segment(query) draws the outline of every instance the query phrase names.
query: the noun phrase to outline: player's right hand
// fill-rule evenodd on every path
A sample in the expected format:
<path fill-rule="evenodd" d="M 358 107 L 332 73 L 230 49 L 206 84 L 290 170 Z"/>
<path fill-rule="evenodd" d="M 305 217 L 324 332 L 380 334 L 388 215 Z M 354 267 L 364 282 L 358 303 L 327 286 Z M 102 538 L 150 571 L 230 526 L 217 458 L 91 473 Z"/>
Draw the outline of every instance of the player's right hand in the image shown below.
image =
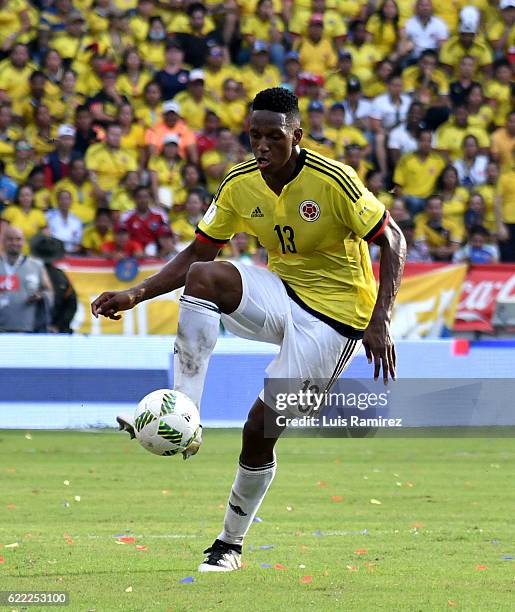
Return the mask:
<path fill-rule="evenodd" d="M 131 309 L 136 305 L 136 295 L 134 291 L 130 289 L 126 290 L 113 292 L 104 292 L 91 303 L 91 312 L 97 319 L 99 315 L 115 320 L 121 320 L 121 315 L 117 314 L 118 312 Z"/>

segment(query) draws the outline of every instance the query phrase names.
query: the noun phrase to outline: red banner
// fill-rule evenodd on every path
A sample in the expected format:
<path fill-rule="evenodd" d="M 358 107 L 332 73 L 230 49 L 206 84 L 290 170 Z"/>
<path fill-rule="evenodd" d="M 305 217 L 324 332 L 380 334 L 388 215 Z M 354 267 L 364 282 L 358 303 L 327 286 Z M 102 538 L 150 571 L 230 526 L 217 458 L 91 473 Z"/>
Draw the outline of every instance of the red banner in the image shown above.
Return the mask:
<path fill-rule="evenodd" d="M 493 332 L 492 320 L 497 300 L 515 300 L 515 264 L 495 264 L 493 265 L 476 265 L 470 266 L 463 284 L 459 303 L 457 307 L 454 327 L 454 331 L 470 331 Z"/>

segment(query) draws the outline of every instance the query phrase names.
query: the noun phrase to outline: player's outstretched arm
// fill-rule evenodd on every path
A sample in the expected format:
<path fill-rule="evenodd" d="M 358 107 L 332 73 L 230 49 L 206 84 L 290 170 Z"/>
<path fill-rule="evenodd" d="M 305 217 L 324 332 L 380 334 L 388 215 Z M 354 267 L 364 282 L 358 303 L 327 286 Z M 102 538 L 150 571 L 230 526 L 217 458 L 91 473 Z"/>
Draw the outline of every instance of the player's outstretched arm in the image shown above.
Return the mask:
<path fill-rule="evenodd" d="M 91 312 L 96 317 L 101 315 L 114 320 L 118 320 L 122 317 L 118 313 L 125 310 L 129 310 L 142 301 L 164 294 L 184 286 L 187 273 L 192 264 L 199 261 L 212 261 L 219 251 L 219 247 L 199 241 L 195 239 L 190 245 L 162 268 L 159 272 L 148 278 L 138 285 L 123 291 L 111 292 L 104 292 L 91 303 Z"/>
<path fill-rule="evenodd" d="M 369 363 L 374 362 L 374 380 L 378 379 L 382 364 L 384 384 L 386 384 L 389 376 L 395 380 L 396 374 L 396 356 L 394 344 L 390 332 L 390 325 L 394 302 L 399 289 L 406 256 L 406 244 L 403 233 L 391 218 L 389 223 L 385 230 L 374 242 L 379 245 L 381 250 L 378 294 L 375 307 L 368 327 L 363 338 L 363 342 Z"/>

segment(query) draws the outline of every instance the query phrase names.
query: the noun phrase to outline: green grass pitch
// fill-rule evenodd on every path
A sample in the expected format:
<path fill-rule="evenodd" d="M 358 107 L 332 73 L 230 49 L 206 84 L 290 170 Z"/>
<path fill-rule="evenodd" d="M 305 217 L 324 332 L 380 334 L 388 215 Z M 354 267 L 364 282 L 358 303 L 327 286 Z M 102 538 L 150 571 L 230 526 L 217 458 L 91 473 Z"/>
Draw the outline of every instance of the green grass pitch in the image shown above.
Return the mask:
<path fill-rule="evenodd" d="M 39 432 L 0 431 L 0 590 L 66 590 L 70 595 L 69 611 L 200 611 L 357 610 L 414 611 L 463 610 L 506 611 L 514 609 L 515 566 L 514 507 L 515 439 L 284 439 L 278 446 L 278 475 L 244 545 L 244 569 L 238 573 L 198 575 L 195 571 L 204 550 L 219 532 L 238 454 L 240 432 L 235 430 L 207 430 L 202 451 L 189 461 L 151 456 L 122 433 Z M 30 608 L 26 610 L 49 610 L 58 608 Z"/>

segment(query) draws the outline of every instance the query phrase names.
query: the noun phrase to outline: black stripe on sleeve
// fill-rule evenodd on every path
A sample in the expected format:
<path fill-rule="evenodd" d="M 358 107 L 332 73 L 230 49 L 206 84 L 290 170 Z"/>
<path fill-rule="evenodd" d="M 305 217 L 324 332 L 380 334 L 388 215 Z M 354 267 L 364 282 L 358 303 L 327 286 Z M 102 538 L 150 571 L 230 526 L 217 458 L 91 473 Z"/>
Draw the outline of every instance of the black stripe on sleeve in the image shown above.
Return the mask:
<path fill-rule="evenodd" d="M 362 239 L 369 242 L 375 238 L 389 218 L 388 211 L 385 211 L 381 218 L 367 234 Z"/>
<path fill-rule="evenodd" d="M 195 231 L 195 233 L 203 237 L 211 242 L 216 245 L 218 245 L 222 247 L 229 242 L 229 239 L 222 240 L 220 239 L 216 239 L 210 236 L 206 233 L 202 231 L 198 226 Z"/>

